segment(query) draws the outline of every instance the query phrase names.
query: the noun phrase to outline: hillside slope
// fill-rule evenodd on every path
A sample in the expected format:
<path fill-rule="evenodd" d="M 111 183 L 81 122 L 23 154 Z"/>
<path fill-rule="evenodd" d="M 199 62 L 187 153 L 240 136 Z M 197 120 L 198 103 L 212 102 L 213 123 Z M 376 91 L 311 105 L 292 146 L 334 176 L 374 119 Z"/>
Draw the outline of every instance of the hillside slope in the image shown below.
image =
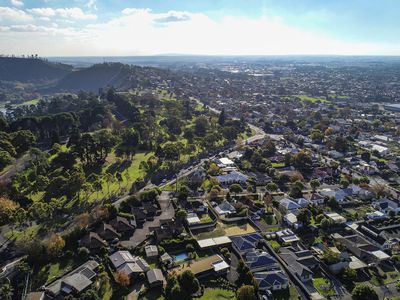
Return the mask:
<path fill-rule="evenodd" d="M 72 66 L 56 63 L 52 63 L 41 59 L 31 58 L 2 57 L 0 58 L 0 80 L 9 81 L 32 82 L 41 82 L 54 80 L 59 79 L 71 72 Z"/>
<path fill-rule="evenodd" d="M 58 81 L 54 86 L 41 91 L 46 93 L 57 92 L 75 92 L 79 91 L 96 92 L 101 88 L 112 86 L 119 89 L 124 89 L 135 88 L 139 86 L 144 87 L 150 87 L 161 82 L 167 78 L 170 79 L 174 77 L 170 71 L 155 68 L 134 66 L 118 63 L 103 63 L 101 64 L 97 64 L 90 67 L 74 71 L 70 73 Z"/>

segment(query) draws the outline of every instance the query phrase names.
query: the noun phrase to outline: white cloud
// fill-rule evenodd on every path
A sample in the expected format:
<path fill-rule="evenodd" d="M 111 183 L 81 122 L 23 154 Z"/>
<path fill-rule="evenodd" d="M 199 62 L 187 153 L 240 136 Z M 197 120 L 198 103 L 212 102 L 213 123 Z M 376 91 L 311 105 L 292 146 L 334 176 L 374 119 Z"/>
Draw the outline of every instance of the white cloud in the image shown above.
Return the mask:
<path fill-rule="evenodd" d="M 6 7 L 0 7 L 0 21 L 12 22 L 14 23 L 31 21 L 33 20 L 32 16 L 28 14 L 24 11 L 16 8 Z"/>
<path fill-rule="evenodd" d="M 51 8 L 37 8 L 29 9 L 28 11 L 33 14 L 40 17 L 44 17 L 48 18 L 53 17 L 58 17 L 67 19 L 80 20 L 94 20 L 98 17 L 95 14 L 83 12 L 81 8 L 76 7 L 72 7 L 74 8 L 59 8 L 55 9 Z"/>
<path fill-rule="evenodd" d="M 219 20 L 215 20 L 202 13 L 193 13 L 181 11 L 170 11 L 162 13 L 156 13 L 148 9 L 125 8 L 119 16 L 105 22 L 97 22 L 72 28 L 66 21 L 95 19 L 95 14 L 90 17 L 79 9 L 61 9 L 39 8 L 27 10 L 39 18 L 47 18 L 54 22 L 59 18 L 63 18 L 65 22 L 48 27 L 33 25 L 17 26 L 7 26 L 0 28 L 0 44 L 8 46 L 3 52 L 22 52 L 33 51 L 42 55 L 129 55 L 171 53 L 245 55 L 316 54 L 400 54 L 400 44 L 347 43 L 328 36 L 287 25 L 283 19 L 275 17 L 262 17 L 253 19 L 245 17 L 233 17 L 227 16 Z"/>
<path fill-rule="evenodd" d="M 24 6 L 24 2 L 19 0 L 11 0 L 11 3 L 13 6 L 20 7 Z"/>
<path fill-rule="evenodd" d="M 97 11 L 95 10 L 97 10 L 97 6 L 96 4 L 97 0 L 89 0 L 86 6 L 90 9 L 93 10 Z"/>

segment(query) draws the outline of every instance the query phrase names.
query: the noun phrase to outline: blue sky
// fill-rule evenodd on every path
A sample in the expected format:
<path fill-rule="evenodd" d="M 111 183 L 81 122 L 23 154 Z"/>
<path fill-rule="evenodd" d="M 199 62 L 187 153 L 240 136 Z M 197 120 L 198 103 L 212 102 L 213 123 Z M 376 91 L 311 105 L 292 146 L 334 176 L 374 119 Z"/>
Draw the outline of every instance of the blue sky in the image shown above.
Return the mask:
<path fill-rule="evenodd" d="M 400 1 L 394 0 L 206 0 L 130 0 L 0 0 L 0 53 L 5 54 L 20 54 L 37 53 L 44 56 L 105 55 L 148 55 L 172 53 L 191 54 L 265 55 L 288 54 L 388 55 L 400 55 Z"/>

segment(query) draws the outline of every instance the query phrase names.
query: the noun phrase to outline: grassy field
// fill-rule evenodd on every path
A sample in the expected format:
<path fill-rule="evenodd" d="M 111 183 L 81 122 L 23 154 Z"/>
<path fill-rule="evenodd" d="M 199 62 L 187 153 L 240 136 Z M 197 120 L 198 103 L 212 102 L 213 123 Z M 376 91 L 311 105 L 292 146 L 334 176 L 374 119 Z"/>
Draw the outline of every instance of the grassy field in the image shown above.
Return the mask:
<path fill-rule="evenodd" d="M 200 300 L 219 300 L 232 299 L 236 299 L 236 297 L 233 291 L 220 288 L 205 288 L 204 293 L 202 297 L 198 298 Z"/>
<path fill-rule="evenodd" d="M 128 167 L 124 169 L 121 173 L 123 181 L 121 182 L 113 181 L 115 182 L 107 183 L 105 179 L 102 185 L 102 189 L 99 193 L 95 192 L 90 195 L 88 200 L 91 202 L 102 198 L 107 196 L 109 190 L 110 194 L 115 193 L 121 188 L 129 189 L 132 183 L 139 178 L 145 175 L 145 171 L 139 168 L 141 162 L 145 161 L 155 153 L 149 152 L 147 153 L 138 153 L 133 157 L 132 162 Z M 117 159 L 114 153 L 111 153 L 107 159 L 108 163 L 104 166 L 103 170 L 103 174 L 107 171 L 112 170 L 117 163 Z M 81 197 L 84 198 L 84 193 L 81 193 Z"/>
<path fill-rule="evenodd" d="M 329 102 L 329 101 L 322 97 L 312 97 L 304 95 L 297 95 L 293 97 L 301 99 L 299 100 L 305 102 L 306 101 L 314 103 L 318 101 L 322 102 L 324 103 Z"/>

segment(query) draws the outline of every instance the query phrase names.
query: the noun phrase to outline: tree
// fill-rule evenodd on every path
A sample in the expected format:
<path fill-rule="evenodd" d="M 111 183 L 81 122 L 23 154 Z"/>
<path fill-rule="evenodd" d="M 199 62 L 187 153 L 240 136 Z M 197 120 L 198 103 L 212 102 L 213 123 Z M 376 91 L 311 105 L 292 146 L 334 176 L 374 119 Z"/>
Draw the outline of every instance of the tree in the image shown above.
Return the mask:
<path fill-rule="evenodd" d="M 328 265 L 334 264 L 339 262 L 340 260 L 340 254 L 333 251 L 329 249 L 328 249 L 324 251 L 323 254 L 322 260 Z"/>
<path fill-rule="evenodd" d="M 356 270 L 354 270 L 350 268 L 346 268 L 342 271 L 341 276 L 343 280 L 344 281 L 348 283 L 353 283 L 357 278 L 357 274 Z"/>
<path fill-rule="evenodd" d="M 293 185 L 290 190 L 289 196 L 293 198 L 301 198 L 303 196 L 301 188 L 297 185 Z"/>
<path fill-rule="evenodd" d="M 222 109 L 219 115 L 218 121 L 219 125 L 224 126 L 225 124 L 226 115 L 225 117 L 225 111 L 226 110 Z"/>
<path fill-rule="evenodd" d="M 352 292 L 352 298 L 355 300 L 378 300 L 379 298 L 377 294 L 373 288 L 369 285 L 364 284 L 360 284 L 355 286 Z"/>
<path fill-rule="evenodd" d="M 183 272 L 183 273 L 179 275 L 178 280 L 183 290 L 189 295 L 191 295 L 195 293 L 199 290 L 200 286 L 200 284 L 198 280 L 194 275 L 192 271 L 188 270 L 187 270 Z"/>
<path fill-rule="evenodd" d="M 310 181 L 310 185 L 313 191 L 315 192 L 315 191 L 320 185 L 320 181 L 317 179 L 315 178 Z"/>
<path fill-rule="evenodd" d="M 361 159 L 368 163 L 369 163 L 371 158 L 371 154 L 368 152 L 365 152 L 361 153 Z"/>
<path fill-rule="evenodd" d="M 79 299 L 82 300 L 98 300 L 102 299 L 98 296 L 98 294 L 95 290 L 91 289 L 87 290 L 87 291 L 80 295 Z"/>
<path fill-rule="evenodd" d="M 125 287 L 130 285 L 130 280 L 129 276 L 126 272 L 122 271 L 119 271 L 114 274 L 114 278 L 117 284 L 118 283 L 120 285 Z"/>
<path fill-rule="evenodd" d="M 229 187 L 229 191 L 235 194 L 235 196 L 238 192 L 239 193 L 243 191 L 243 188 L 238 184 L 233 184 Z"/>
<path fill-rule="evenodd" d="M 343 178 L 340 182 L 340 184 L 341 184 L 343 188 L 347 188 L 349 185 L 350 184 L 348 180 L 344 179 Z"/>
<path fill-rule="evenodd" d="M 0 224 L 6 224 L 11 221 L 10 220 L 10 219 L 19 208 L 20 207 L 19 204 L 9 199 L 4 197 L 0 197 Z"/>
<path fill-rule="evenodd" d="M 47 243 L 47 252 L 48 254 L 56 256 L 59 255 L 62 250 L 65 246 L 65 240 L 58 234 L 52 234 L 49 239 Z"/>
<path fill-rule="evenodd" d="M 278 187 L 276 183 L 272 182 L 268 183 L 266 186 L 267 190 L 272 191 L 270 192 L 274 192 L 278 190 Z"/>
<path fill-rule="evenodd" d="M 189 195 L 191 191 L 190 188 L 185 185 L 182 185 L 179 189 L 178 195 L 178 199 L 181 201 L 185 201 Z"/>
<path fill-rule="evenodd" d="M 197 118 L 196 117 L 194 128 L 194 133 L 199 136 L 205 136 L 206 133 L 208 128 L 208 121 L 206 117 L 205 116 L 201 116 Z"/>
<path fill-rule="evenodd" d="M 312 160 L 311 156 L 307 153 L 303 151 L 302 151 L 297 154 L 293 156 L 293 164 L 298 170 L 305 171 L 310 171 L 312 168 Z"/>
<path fill-rule="evenodd" d="M 14 290 L 12 286 L 8 283 L 5 283 L 1 285 L 0 290 L 0 298 L 6 300 L 12 300 L 14 294 Z"/>
<path fill-rule="evenodd" d="M 0 170 L 4 169 L 7 165 L 11 164 L 12 160 L 13 162 L 13 157 L 6 151 L 0 150 Z"/>
<path fill-rule="evenodd" d="M 16 132 L 11 135 L 12 141 L 13 146 L 14 146 L 17 153 L 19 155 L 26 151 L 35 143 L 36 139 L 35 137 L 30 130 L 21 130 Z"/>
<path fill-rule="evenodd" d="M 256 299 L 256 295 L 254 286 L 250 285 L 242 285 L 237 291 L 237 295 L 236 293 L 237 300 L 254 300 Z"/>
<path fill-rule="evenodd" d="M 306 208 L 304 208 L 300 210 L 297 216 L 297 220 L 303 224 L 303 225 L 308 226 L 310 224 L 311 220 L 312 214 L 310 210 Z"/>
<path fill-rule="evenodd" d="M 182 209 L 180 209 L 176 214 L 176 218 L 182 221 L 186 218 L 187 214 L 186 210 Z"/>

